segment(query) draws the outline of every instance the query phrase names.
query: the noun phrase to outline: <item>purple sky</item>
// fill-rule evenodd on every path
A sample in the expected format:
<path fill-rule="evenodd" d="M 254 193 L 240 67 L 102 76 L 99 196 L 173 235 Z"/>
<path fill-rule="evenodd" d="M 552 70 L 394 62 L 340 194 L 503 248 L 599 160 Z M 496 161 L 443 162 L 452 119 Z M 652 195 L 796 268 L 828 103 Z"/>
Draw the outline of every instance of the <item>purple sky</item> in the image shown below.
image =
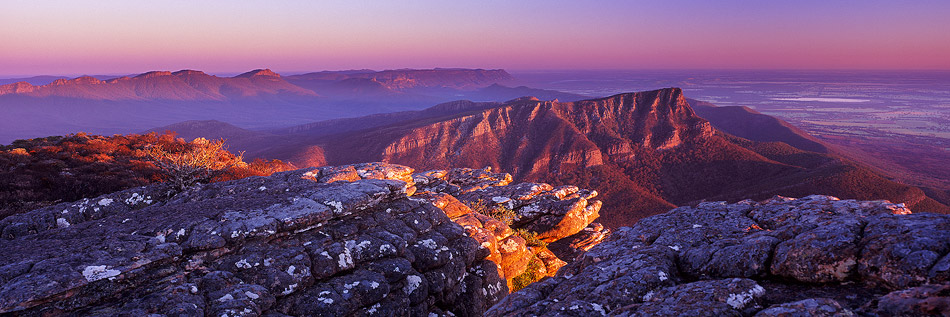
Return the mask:
<path fill-rule="evenodd" d="M 5 2 L 0 14 L 0 76 L 106 74 L 137 73 L 152 70 L 198 69 L 214 73 L 232 73 L 267 67 L 282 72 L 364 68 L 372 69 L 458 67 L 525 69 L 950 69 L 950 1 L 704 1 L 440 1 L 129 1 L 12 1 Z"/>

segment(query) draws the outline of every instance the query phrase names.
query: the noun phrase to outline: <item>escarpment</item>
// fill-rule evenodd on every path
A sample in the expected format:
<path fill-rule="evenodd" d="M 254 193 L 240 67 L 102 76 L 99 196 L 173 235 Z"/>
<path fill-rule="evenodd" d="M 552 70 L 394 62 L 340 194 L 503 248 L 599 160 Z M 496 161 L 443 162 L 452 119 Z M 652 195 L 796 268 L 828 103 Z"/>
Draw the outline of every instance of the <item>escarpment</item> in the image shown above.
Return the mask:
<path fill-rule="evenodd" d="M 382 160 L 394 162 L 414 162 L 421 166 L 433 168 L 444 166 L 468 166 L 476 163 L 504 168 L 514 174 L 516 179 L 539 179 L 561 170 L 599 166 L 605 164 L 605 153 L 617 160 L 632 156 L 635 149 L 664 150 L 676 147 L 688 140 L 712 137 L 713 129 L 709 123 L 695 115 L 679 89 L 673 88 L 632 94 L 622 94 L 600 99 L 571 102 L 559 102 L 531 100 L 515 100 L 503 106 L 438 122 L 422 124 L 383 138 L 384 143 L 377 145 L 382 150 L 368 149 L 367 154 L 380 153 Z"/>
<path fill-rule="evenodd" d="M 622 228 L 551 278 L 534 284 L 505 298 L 488 312 L 488 316 L 577 315 L 592 316 L 724 316 L 767 316 L 938 315 L 950 314 L 950 298 L 946 291 L 950 285 L 950 215 L 912 213 L 904 205 L 880 201 L 856 201 L 816 195 L 798 199 L 778 197 L 760 203 L 744 201 L 735 204 L 703 203 L 695 207 L 681 207 L 666 213 L 646 218 L 631 227 Z"/>
<path fill-rule="evenodd" d="M 540 183 L 511 184 L 511 175 L 478 169 L 449 169 L 414 174 L 410 167 L 378 163 L 306 169 L 205 185 L 173 195 L 164 185 L 135 188 L 90 199 L 56 205 L 0 220 L 0 251 L 0 313 L 26 316 L 49 315 L 87 315 L 98 316 L 159 314 L 232 316 L 329 315 L 440 315 L 479 316 L 508 293 L 509 285 L 518 287 L 554 273 L 565 263 L 544 245 L 585 230 L 597 216 L 601 203 L 592 199 L 597 193 L 569 186 L 554 187 Z"/>
<path fill-rule="evenodd" d="M 543 182 L 558 185 L 574 185 L 597 190 L 606 205 L 599 221 L 609 230 L 631 225 L 642 218 L 670 210 L 678 205 L 689 205 L 704 201 L 739 201 L 745 199 L 763 200 L 776 195 L 799 197 L 815 194 L 829 195 L 851 199 L 884 199 L 905 204 L 917 211 L 950 212 L 946 206 L 930 198 L 920 189 L 891 181 L 878 173 L 829 153 L 810 152 L 767 138 L 743 139 L 714 128 L 709 121 L 697 116 L 679 88 L 667 88 L 571 102 L 543 101 L 523 98 L 501 103 L 469 105 L 453 112 L 433 109 L 389 121 L 371 117 L 349 119 L 346 123 L 326 123 L 322 129 L 337 127 L 345 132 L 330 135 L 322 134 L 300 137 L 305 146 L 296 145 L 286 152 L 275 151 L 273 157 L 303 163 L 310 157 L 333 164 L 380 161 L 428 169 L 456 167 L 478 168 L 488 166 L 511 173 L 516 182 Z M 769 132 L 773 122 L 741 131 L 747 136 Z M 787 137 L 779 139 L 797 144 L 799 139 Z M 308 154 L 317 147 L 320 155 Z M 352 130 L 353 125 L 368 128 Z"/>

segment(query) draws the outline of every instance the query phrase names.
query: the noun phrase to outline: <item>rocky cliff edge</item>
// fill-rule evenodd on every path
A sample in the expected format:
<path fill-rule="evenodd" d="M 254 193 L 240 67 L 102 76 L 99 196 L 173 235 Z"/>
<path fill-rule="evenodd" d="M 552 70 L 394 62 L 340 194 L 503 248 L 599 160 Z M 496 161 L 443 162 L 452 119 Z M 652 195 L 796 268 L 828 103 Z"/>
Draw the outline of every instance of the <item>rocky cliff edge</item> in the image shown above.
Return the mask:
<path fill-rule="evenodd" d="M 592 199 L 597 193 L 570 186 L 555 187 L 539 183 L 510 184 L 512 176 L 483 169 L 453 169 L 414 174 L 409 167 L 380 163 L 305 169 L 200 186 L 174 195 L 163 185 L 137 188 L 71 203 L 65 203 L 2 219 L 0 228 L 0 314 L 27 315 L 200 315 L 229 316 L 337 315 L 480 315 L 507 294 L 514 280 L 526 283 L 554 274 L 565 263 L 543 245 L 561 240 L 561 254 L 576 255 L 603 239 L 607 232 L 593 222 L 602 204 Z M 472 210 L 475 203 L 482 212 L 506 211 L 511 216 L 506 222 Z"/>
<path fill-rule="evenodd" d="M 631 227 L 622 228 L 573 263 L 561 269 L 555 277 L 535 283 L 505 298 L 488 312 L 487 316 L 752 316 L 947 315 L 950 311 L 950 216 L 925 213 L 914 214 L 902 205 L 881 201 L 840 200 L 829 196 L 810 196 L 799 199 L 778 197 L 762 202 L 745 201 L 734 204 L 702 203 L 695 207 L 681 207 L 667 213 L 646 218 Z"/>

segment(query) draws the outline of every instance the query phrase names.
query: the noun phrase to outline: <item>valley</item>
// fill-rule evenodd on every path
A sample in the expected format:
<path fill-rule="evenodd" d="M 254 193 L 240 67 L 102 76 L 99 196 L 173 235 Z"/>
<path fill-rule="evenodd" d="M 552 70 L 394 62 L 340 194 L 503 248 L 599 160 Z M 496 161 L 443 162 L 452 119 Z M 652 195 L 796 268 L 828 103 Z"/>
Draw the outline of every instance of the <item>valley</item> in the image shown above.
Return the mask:
<path fill-rule="evenodd" d="M 436 1 L 203 1 L 41 0 L 5 2 L 0 14 L 0 317 L 122 316 L 291 317 L 423 316 L 430 317 L 638 316 L 950 316 L 950 30 L 950 1 Z"/>

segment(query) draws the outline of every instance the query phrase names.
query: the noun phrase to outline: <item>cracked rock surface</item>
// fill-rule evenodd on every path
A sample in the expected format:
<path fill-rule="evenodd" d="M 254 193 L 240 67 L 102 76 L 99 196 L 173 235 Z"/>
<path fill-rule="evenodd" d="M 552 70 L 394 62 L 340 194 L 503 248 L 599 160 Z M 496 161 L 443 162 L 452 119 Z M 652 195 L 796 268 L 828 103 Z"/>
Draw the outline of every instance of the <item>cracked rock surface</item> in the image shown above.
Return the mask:
<path fill-rule="evenodd" d="M 816 195 L 798 199 L 778 197 L 762 202 L 745 201 L 734 204 L 702 203 L 694 207 L 681 207 L 666 213 L 643 219 L 634 226 L 622 228 L 559 271 L 555 277 L 543 280 L 509 295 L 487 312 L 488 316 L 531 316 L 542 315 L 585 316 L 596 315 L 629 316 L 681 315 L 844 316 L 859 314 L 882 315 L 950 315 L 950 272 L 950 216 L 924 213 L 914 214 L 902 205 L 881 201 L 856 201 Z"/>
<path fill-rule="evenodd" d="M 380 163 L 305 169 L 200 186 L 174 195 L 161 185 L 136 188 L 80 201 L 56 205 L 0 220 L 0 314 L 31 316 L 79 315 L 100 316 L 132 315 L 233 316 L 258 316 L 441 315 L 478 316 L 509 293 L 505 275 L 519 273 L 518 263 L 539 254 L 553 263 L 558 259 L 551 253 L 525 247 L 524 240 L 511 235 L 512 229 L 466 207 L 455 196 L 508 187 L 512 177 L 481 170 L 461 169 L 414 174 L 409 167 Z M 518 188 L 542 187 L 538 192 L 496 190 L 490 194 L 539 204 L 539 219 L 551 215 L 578 215 L 584 222 L 599 209 L 599 202 L 587 202 L 591 195 L 576 188 L 554 194 L 547 184 L 517 184 Z M 576 218 L 562 225 L 548 217 L 544 222 L 523 219 L 526 224 L 559 231 L 547 237 L 575 233 L 591 223 L 577 224 Z M 460 225 L 462 217 L 479 224 Z"/>
<path fill-rule="evenodd" d="M 591 198 L 597 197 L 597 192 L 572 186 L 553 186 L 543 183 L 530 183 L 510 184 L 512 177 L 505 173 L 493 173 L 490 168 L 478 169 L 458 168 L 449 170 L 438 170 L 415 174 L 413 178 L 419 193 L 417 197 L 429 200 L 433 204 L 444 210 L 449 217 L 464 228 L 468 235 L 476 239 L 482 247 L 490 251 L 488 258 L 497 264 L 497 270 L 506 280 L 509 289 L 515 289 L 515 279 L 520 277 L 521 283 L 554 275 L 560 267 L 573 260 L 575 256 L 603 240 L 610 232 L 594 221 L 598 217 L 602 202 Z M 486 204 L 486 208 L 501 207 L 511 210 L 515 215 L 510 224 L 474 211 L 469 206 Z M 526 240 L 516 234 L 515 229 L 534 232 L 538 240 L 551 243 L 567 240 L 551 250 L 544 246 L 528 245 Z M 575 236 L 581 235 L 590 227 L 599 228 L 598 237 L 573 243 Z"/>

